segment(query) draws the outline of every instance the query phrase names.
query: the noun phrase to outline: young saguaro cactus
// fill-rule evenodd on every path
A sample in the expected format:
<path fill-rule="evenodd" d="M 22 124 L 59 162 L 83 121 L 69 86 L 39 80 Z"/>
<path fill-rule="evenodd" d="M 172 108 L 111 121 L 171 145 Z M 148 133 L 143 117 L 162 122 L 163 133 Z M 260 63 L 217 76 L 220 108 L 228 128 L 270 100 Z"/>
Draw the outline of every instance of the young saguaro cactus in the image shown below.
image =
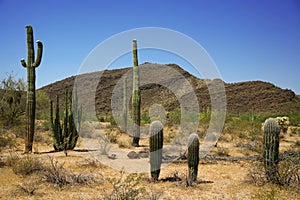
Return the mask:
<path fill-rule="evenodd" d="M 189 136 L 188 141 L 188 157 L 187 155 L 188 163 L 188 180 L 191 184 L 191 182 L 195 182 L 197 179 L 198 170 L 199 158 L 199 144 L 200 146 L 198 135 L 195 133 L 193 133 Z"/>
<path fill-rule="evenodd" d="M 266 176 L 268 180 L 275 183 L 277 182 L 278 172 L 277 165 L 279 161 L 279 140 L 280 128 L 276 119 L 274 119 L 270 118 L 265 121 L 264 126 L 264 156 L 263 154 L 264 161 L 264 165 L 266 173 Z"/>
<path fill-rule="evenodd" d="M 133 70 L 133 85 L 132 104 L 132 116 L 134 125 L 133 126 L 133 139 L 132 146 L 139 146 L 140 132 L 140 122 L 141 110 L 140 112 L 141 106 L 141 98 L 139 86 L 139 70 L 138 65 L 137 46 L 137 41 L 135 40 L 133 40 L 132 52 L 133 60 L 133 65 L 134 63 Z"/>
<path fill-rule="evenodd" d="M 163 124 L 159 121 L 153 121 L 150 125 L 150 168 L 151 176 L 152 180 L 157 181 L 160 173 L 160 171 L 162 160 L 163 137 Z"/>
<path fill-rule="evenodd" d="M 27 25 L 29 26 L 26 26 L 27 42 L 27 61 L 26 63 L 25 59 L 21 59 L 21 65 L 27 69 L 27 100 L 26 104 L 27 126 L 27 130 L 25 136 L 25 149 L 24 153 L 28 153 L 32 152 L 32 148 L 34 136 L 35 110 L 36 104 L 35 83 L 36 77 L 35 72 L 35 68 L 39 66 L 41 62 L 43 49 L 43 45 L 41 41 L 38 40 L 37 43 L 38 50 L 37 51 L 37 56 L 35 60 L 35 58 L 33 38 L 33 31 L 32 26 Z"/>

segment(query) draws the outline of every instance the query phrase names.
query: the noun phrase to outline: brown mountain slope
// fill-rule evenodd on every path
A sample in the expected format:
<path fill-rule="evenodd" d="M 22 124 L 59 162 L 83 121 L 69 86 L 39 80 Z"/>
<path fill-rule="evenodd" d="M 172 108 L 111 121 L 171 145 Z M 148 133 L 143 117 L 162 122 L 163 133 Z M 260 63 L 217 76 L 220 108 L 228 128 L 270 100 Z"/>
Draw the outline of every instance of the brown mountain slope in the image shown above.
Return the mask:
<path fill-rule="evenodd" d="M 228 84 L 224 82 L 227 104 L 227 112 L 234 115 L 253 112 L 256 114 L 287 114 L 293 112 L 300 112 L 300 99 L 292 90 L 284 90 L 270 83 L 259 81 L 252 81 L 250 82 L 243 82 Z M 156 103 L 163 105 L 166 110 L 169 111 L 180 107 L 179 102 L 171 88 L 178 88 L 182 85 L 184 80 L 188 80 L 197 97 L 201 111 L 206 110 L 210 105 L 211 101 L 207 84 L 213 84 L 222 80 L 205 80 L 199 79 L 185 71 L 175 64 L 162 65 L 146 63 L 141 65 L 140 70 L 151 70 L 152 79 L 160 77 L 151 84 L 151 80 L 147 80 L 149 72 L 146 71 L 144 77 L 141 77 L 141 80 L 146 80 L 147 84 L 141 86 L 142 110 L 147 111 L 151 105 Z M 122 88 L 119 81 L 126 72 L 128 77 L 127 84 L 127 93 L 131 94 L 131 85 L 132 77 L 131 68 L 122 68 L 124 69 L 109 70 L 70 77 L 39 89 L 46 91 L 52 99 L 57 95 L 62 96 L 65 88 L 73 89 L 74 80 L 81 80 L 80 84 L 85 86 L 86 89 L 77 92 L 87 98 L 82 102 L 90 105 L 95 106 L 97 114 L 103 114 L 111 112 L 111 101 L 113 94 L 113 90 L 117 94 L 123 94 Z M 88 97 L 90 92 L 89 87 L 94 87 L 91 85 L 96 85 L 94 98 Z M 116 95 L 117 101 L 121 101 L 122 95 Z"/>

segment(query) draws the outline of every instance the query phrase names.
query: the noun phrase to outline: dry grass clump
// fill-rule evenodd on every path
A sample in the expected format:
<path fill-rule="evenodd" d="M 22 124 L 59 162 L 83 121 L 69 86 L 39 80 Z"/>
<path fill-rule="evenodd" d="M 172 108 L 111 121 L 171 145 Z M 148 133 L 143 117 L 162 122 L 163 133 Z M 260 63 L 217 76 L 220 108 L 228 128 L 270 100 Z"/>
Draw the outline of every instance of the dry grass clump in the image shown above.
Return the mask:
<path fill-rule="evenodd" d="M 24 176 L 32 174 L 35 172 L 43 170 L 43 165 L 39 158 L 33 155 L 28 155 L 21 157 L 18 153 L 11 151 L 9 156 L 6 161 L 7 165 L 10 166 L 15 174 Z"/>
<path fill-rule="evenodd" d="M 87 174 L 83 173 L 75 174 L 69 171 L 64 167 L 64 163 L 59 163 L 54 159 L 50 157 L 49 158 L 49 164 L 44 166 L 43 171 L 41 175 L 42 178 L 45 182 L 52 183 L 56 186 L 61 187 L 67 185 L 76 185 L 80 184 L 89 185 L 93 183 L 99 182 L 99 179 L 96 180 L 96 177 L 92 174 Z M 101 180 L 103 179 L 101 176 Z"/>

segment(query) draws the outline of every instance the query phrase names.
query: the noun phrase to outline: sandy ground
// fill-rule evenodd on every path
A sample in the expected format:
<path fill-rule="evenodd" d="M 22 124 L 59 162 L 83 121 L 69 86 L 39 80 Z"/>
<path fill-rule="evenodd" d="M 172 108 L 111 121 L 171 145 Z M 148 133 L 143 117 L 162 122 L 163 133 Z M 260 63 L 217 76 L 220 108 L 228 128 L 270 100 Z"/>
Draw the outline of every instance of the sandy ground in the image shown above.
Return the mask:
<path fill-rule="evenodd" d="M 116 178 L 120 177 L 120 170 L 112 168 L 100 162 L 106 159 L 106 156 L 95 156 L 97 151 L 81 151 L 87 148 L 81 144 L 85 143 L 82 140 L 76 151 L 69 151 L 67 158 L 63 152 L 50 152 L 52 149 L 52 145 L 40 144 L 36 144 L 39 153 L 30 155 L 40 158 L 44 163 L 49 162 L 50 157 L 55 159 L 60 163 L 64 163 L 64 167 L 68 170 L 74 173 L 87 173 L 92 174 L 98 179 L 97 183 L 92 183 L 88 185 L 78 185 L 64 186 L 60 188 L 50 183 L 45 183 L 40 180 L 38 175 L 21 176 L 14 173 L 11 167 L 7 166 L 0 167 L 0 199 L 54 199 L 58 200 L 63 199 L 70 199 L 74 200 L 85 199 L 103 199 L 103 197 L 111 192 L 112 188 L 111 184 L 107 180 L 110 178 Z M 258 163 L 254 161 L 239 161 L 235 162 L 223 161 L 216 161 L 212 162 L 200 162 L 198 174 L 198 179 L 201 183 L 192 187 L 186 187 L 184 182 L 161 181 L 154 183 L 149 181 L 150 174 L 145 172 L 143 177 L 139 184 L 152 194 L 160 197 L 156 199 L 182 199 L 186 200 L 193 199 L 253 199 L 300 199 L 299 193 L 270 184 L 262 186 L 257 186 L 248 182 L 248 177 L 249 169 Z M 162 168 L 160 178 L 174 177 L 177 173 L 179 177 L 184 178 L 187 173 L 187 165 L 185 162 L 169 164 Z M 125 153 L 133 150 L 138 151 L 147 147 L 146 142 L 141 143 L 145 143 L 144 147 L 128 149 L 122 149 L 124 155 L 118 154 L 113 147 L 110 153 L 115 153 L 118 158 L 113 161 L 125 164 L 131 163 L 134 164 L 149 164 L 148 158 L 133 160 L 126 158 Z M 228 154 L 231 156 L 245 156 L 244 149 L 236 147 L 233 142 L 228 142 L 222 141 L 218 143 L 218 148 L 225 148 L 229 150 Z M 281 151 L 291 148 L 300 137 L 298 136 L 286 136 L 280 147 Z M 23 185 L 36 188 L 32 196 L 20 190 L 18 185 Z M 9 150 L 3 150 L 0 156 L 4 159 L 9 157 Z M 22 146 L 19 146 L 17 152 L 21 155 Z M 141 199 L 151 199 L 148 195 Z M 211 154 L 218 152 L 215 148 Z M 247 152 L 247 155 L 256 153 Z"/>

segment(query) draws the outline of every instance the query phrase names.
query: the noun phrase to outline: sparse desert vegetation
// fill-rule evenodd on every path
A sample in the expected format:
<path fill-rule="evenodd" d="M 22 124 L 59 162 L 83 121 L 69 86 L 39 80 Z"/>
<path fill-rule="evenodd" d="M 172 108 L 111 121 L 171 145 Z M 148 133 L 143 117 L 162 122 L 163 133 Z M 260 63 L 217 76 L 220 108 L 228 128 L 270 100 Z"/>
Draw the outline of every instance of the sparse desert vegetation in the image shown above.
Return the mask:
<path fill-rule="evenodd" d="M 97 79 L 98 83 L 93 100 L 83 90 L 72 90 L 74 86 L 74 77 L 41 88 L 36 94 L 35 85 L 35 68 L 41 63 L 42 43 L 38 41 L 37 61 L 34 58 L 32 26 L 26 26 L 29 58 L 27 62 L 21 60 L 22 65 L 27 68 L 28 75 L 26 109 L 24 101 L 25 89 L 21 80 L 17 81 L 11 76 L 2 81 L 1 89 L 0 142 L 0 198 L 7 199 L 104 199 L 108 200 L 171 199 L 283 199 L 300 199 L 300 99 L 291 90 L 284 90 L 269 83 L 259 81 L 228 84 L 219 79 L 205 81 L 197 78 L 182 69 L 176 64 L 162 65 L 146 63 L 139 66 L 137 56 L 137 41 L 133 39 L 133 73 L 131 79 L 127 76 L 120 87 L 116 87 L 117 82 L 131 69 L 105 70 L 99 82 L 97 72 L 79 75 L 87 86 Z M 161 77 L 161 82 L 139 86 L 140 77 L 139 70 L 150 70 L 153 76 Z M 225 93 L 227 97 L 227 105 L 228 109 L 223 121 L 217 121 L 226 109 L 213 110 L 212 99 L 217 99 L 223 102 Z M 213 84 L 223 84 L 225 91 L 208 91 Z M 184 81 L 191 84 L 188 93 L 185 88 L 180 88 Z M 122 103 L 122 109 L 113 104 L 116 99 Z M 83 113 L 90 108 L 96 115 Z M 192 105 L 191 96 L 195 97 L 196 105 Z M 133 88 L 127 87 L 127 81 L 133 83 Z M 199 106 L 198 112 L 190 112 L 193 108 Z M 58 99 L 62 97 L 65 92 L 63 103 Z M 218 129 L 217 123 L 221 124 L 223 129 Z M 174 87 L 174 92 L 166 86 Z M 130 88 L 132 96 L 127 95 Z M 84 98 L 78 101 L 78 95 Z M 175 70 L 175 75 L 169 72 Z M 196 130 L 191 131 L 196 124 Z M 181 102 L 187 103 L 182 107 Z M 184 120 L 185 126 L 181 126 Z"/>
<path fill-rule="evenodd" d="M 1 153 L 0 178 L 1 197 L 8 199 L 18 199 L 22 198 L 37 199 L 88 199 L 173 199 L 177 197 L 189 199 L 281 199 L 284 195 L 285 199 L 299 199 L 300 148 L 297 143 L 300 139 L 300 135 L 290 127 L 288 131 L 280 141 L 279 184 L 270 183 L 266 178 L 262 160 L 263 133 L 261 127 L 261 123 L 264 119 L 258 118 L 253 121 L 249 120 L 245 117 L 227 117 L 223 133 L 216 147 L 205 158 L 200 159 L 197 178 L 198 183 L 191 186 L 187 185 L 188 172 L 187 159 L 179 160 L 161 169 L 159 180 L 155 182 L 151 181 L 150 173 L 129 173 L 111 168 L 102 163 L 82 146 L 80 141 L 88 138 L 79 138 L 79 143 L 73 151 L 69 151 L 67 158 L 63 152 L 54 152 L 52 142 L 45 142 L 51 139 L 51 131 L 42 129 L 36 130 L 36 135 L 42 135 L 44 139 L 40 139 L 33 144 L 37 149 L 34 154 L 23 155 L 23 138 L 13 136 L 10 142 L 2 144 Z M 108 122 L 89 122 L 91 133 L 98 130 L 103 130 L 107 138 L 111 138 L 114 142 L 108 144 L 113 146 L 119 146 L 126 151 L 140 151 L 148 147 L 148 138 L 140 140 L 142 147 L 132 147 L 130 137 L 126 134 L 121 132 L 117 125 L 112 125 Z M 164 140 L 168 145 L 174 138 L 172 133 L 177 131 L 176 126 L 165 125 L 164 130 Z M 11 130 L 3 130 L 0 135 L 11 134 Z M 200 146 L 203 141 L 201 134 L 202 127 L 199 127 Z M 99 142 L 99 153 L 103 144 Z M 12 140 L 14 145 L 10 145 Z"/>

